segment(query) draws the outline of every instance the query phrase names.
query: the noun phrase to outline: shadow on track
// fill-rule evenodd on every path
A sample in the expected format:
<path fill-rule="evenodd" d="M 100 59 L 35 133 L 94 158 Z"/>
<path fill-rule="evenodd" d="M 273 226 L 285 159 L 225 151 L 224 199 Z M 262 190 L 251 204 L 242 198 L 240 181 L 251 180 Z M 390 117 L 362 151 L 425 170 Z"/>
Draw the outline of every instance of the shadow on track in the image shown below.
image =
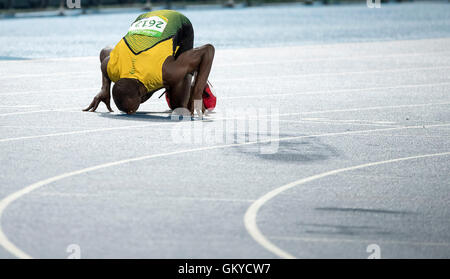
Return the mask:
<path fill-rule="evenodd" d="M 160 111 L 157 112 L 153 111 L 139 111 L 134 114 L 129 115 L 124 113 L 117 114 L 113 113 L 105 112 L 97 112 L 99 116 L 107 118 L 125 120 L 137 121 L 156 122 L 180 122 L 184 120 L 181 116 L 179 119 L 172 119 L 172 110 L 167 110 L 162 112 Z M 197 121 L 201 119 L 194 117 L 187 116 L 191 118 L 188 120 Z M 210 122 L 215 121 L 212 119 L 203 119 L 202 122 Z M 208 114 L 215 114 L 215 112 L 208 112 Z"/>
<path fill-rule="evenodd" d="M 107 118 L 125 120 L 137 121 L 156 122 L 177 122 L 181 120 L 172 120 L 171 117 L 171 112 L 173 112 L 169 110 L 167 111 L 162 112 L 144 111 L 139 111 L 134 114 L 129 115 L 124 113 L 118 114 L 113 114 L 105 112 L 101 112 L 100 111 L 99 116 Z"/>

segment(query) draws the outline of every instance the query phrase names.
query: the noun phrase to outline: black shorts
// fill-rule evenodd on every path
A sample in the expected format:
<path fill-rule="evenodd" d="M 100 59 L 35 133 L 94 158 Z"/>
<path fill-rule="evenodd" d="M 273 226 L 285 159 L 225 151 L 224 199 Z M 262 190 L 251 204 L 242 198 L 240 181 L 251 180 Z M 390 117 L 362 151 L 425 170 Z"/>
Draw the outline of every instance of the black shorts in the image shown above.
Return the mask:
<path fill-rule="evenodd" d="M 173 43 L 175 56 L 175 60 L 182 53 L 188 50 L 193 49 L 194 39 L 194 32 L 192 24 L 190 22 L 182 25 L 180 29 L 178 30 L 173 39 Z M 177 47 L 179 47 L 177 52 L 176 49 Z"/>

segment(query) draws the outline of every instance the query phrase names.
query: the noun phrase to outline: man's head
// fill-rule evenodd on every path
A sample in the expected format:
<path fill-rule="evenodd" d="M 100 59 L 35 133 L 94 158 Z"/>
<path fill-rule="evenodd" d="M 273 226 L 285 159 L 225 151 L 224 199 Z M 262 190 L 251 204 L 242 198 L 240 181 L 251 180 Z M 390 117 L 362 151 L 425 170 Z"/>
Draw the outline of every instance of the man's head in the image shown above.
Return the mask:
<path fill-rule="evenodd" d="M 145 92 L 145 86 L 141 82 L 136 79 L 122 78 L 117 81 L 113 86 L 112 93 L 113 99 L 118 109 L 128 114 L 132 114 L 136 112 L 141 102 L 141 97 Z"/>

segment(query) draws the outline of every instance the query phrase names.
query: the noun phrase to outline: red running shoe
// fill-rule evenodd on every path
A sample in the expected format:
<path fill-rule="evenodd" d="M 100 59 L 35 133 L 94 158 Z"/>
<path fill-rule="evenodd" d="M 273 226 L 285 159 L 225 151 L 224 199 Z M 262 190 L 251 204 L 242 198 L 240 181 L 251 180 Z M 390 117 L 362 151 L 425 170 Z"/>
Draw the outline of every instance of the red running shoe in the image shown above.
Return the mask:
<path fill-rule="evenodd" d="M 169 97 L 167 93 L 167 91 L 164 92 L 165 98 L 166 100 L 169 108 L 172 109 L 171 104 L 170 106 L 170 101 Z"/>
<path fill-rule="evenodd" d="M 205 107 L 208 111 L 211 111 L 215 109 L 217 99 L 215 95 L 214 94 L 211 83 L 208 81 L 206 86 L 204 90 L 202 95 L 203 101 L 203 103 Z"/>

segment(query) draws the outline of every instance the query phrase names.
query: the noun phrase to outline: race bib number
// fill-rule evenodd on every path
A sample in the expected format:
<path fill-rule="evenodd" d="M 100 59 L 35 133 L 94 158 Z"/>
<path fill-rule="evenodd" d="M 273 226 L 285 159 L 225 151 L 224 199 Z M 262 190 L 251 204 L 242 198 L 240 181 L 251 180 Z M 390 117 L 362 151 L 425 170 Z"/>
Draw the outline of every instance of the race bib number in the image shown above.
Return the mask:
<path fill-rule="evenodd" d="M 128 34 L 137 34 L 149 36 L 154 37 L 161 37 L 162 34 L 168 23 L 167 19 L 163 19 L 162 17 L 157 16 L 153 16 L 151 17 L 142 19 L 137 21 L 132 24 L 128 31 Z"/>

